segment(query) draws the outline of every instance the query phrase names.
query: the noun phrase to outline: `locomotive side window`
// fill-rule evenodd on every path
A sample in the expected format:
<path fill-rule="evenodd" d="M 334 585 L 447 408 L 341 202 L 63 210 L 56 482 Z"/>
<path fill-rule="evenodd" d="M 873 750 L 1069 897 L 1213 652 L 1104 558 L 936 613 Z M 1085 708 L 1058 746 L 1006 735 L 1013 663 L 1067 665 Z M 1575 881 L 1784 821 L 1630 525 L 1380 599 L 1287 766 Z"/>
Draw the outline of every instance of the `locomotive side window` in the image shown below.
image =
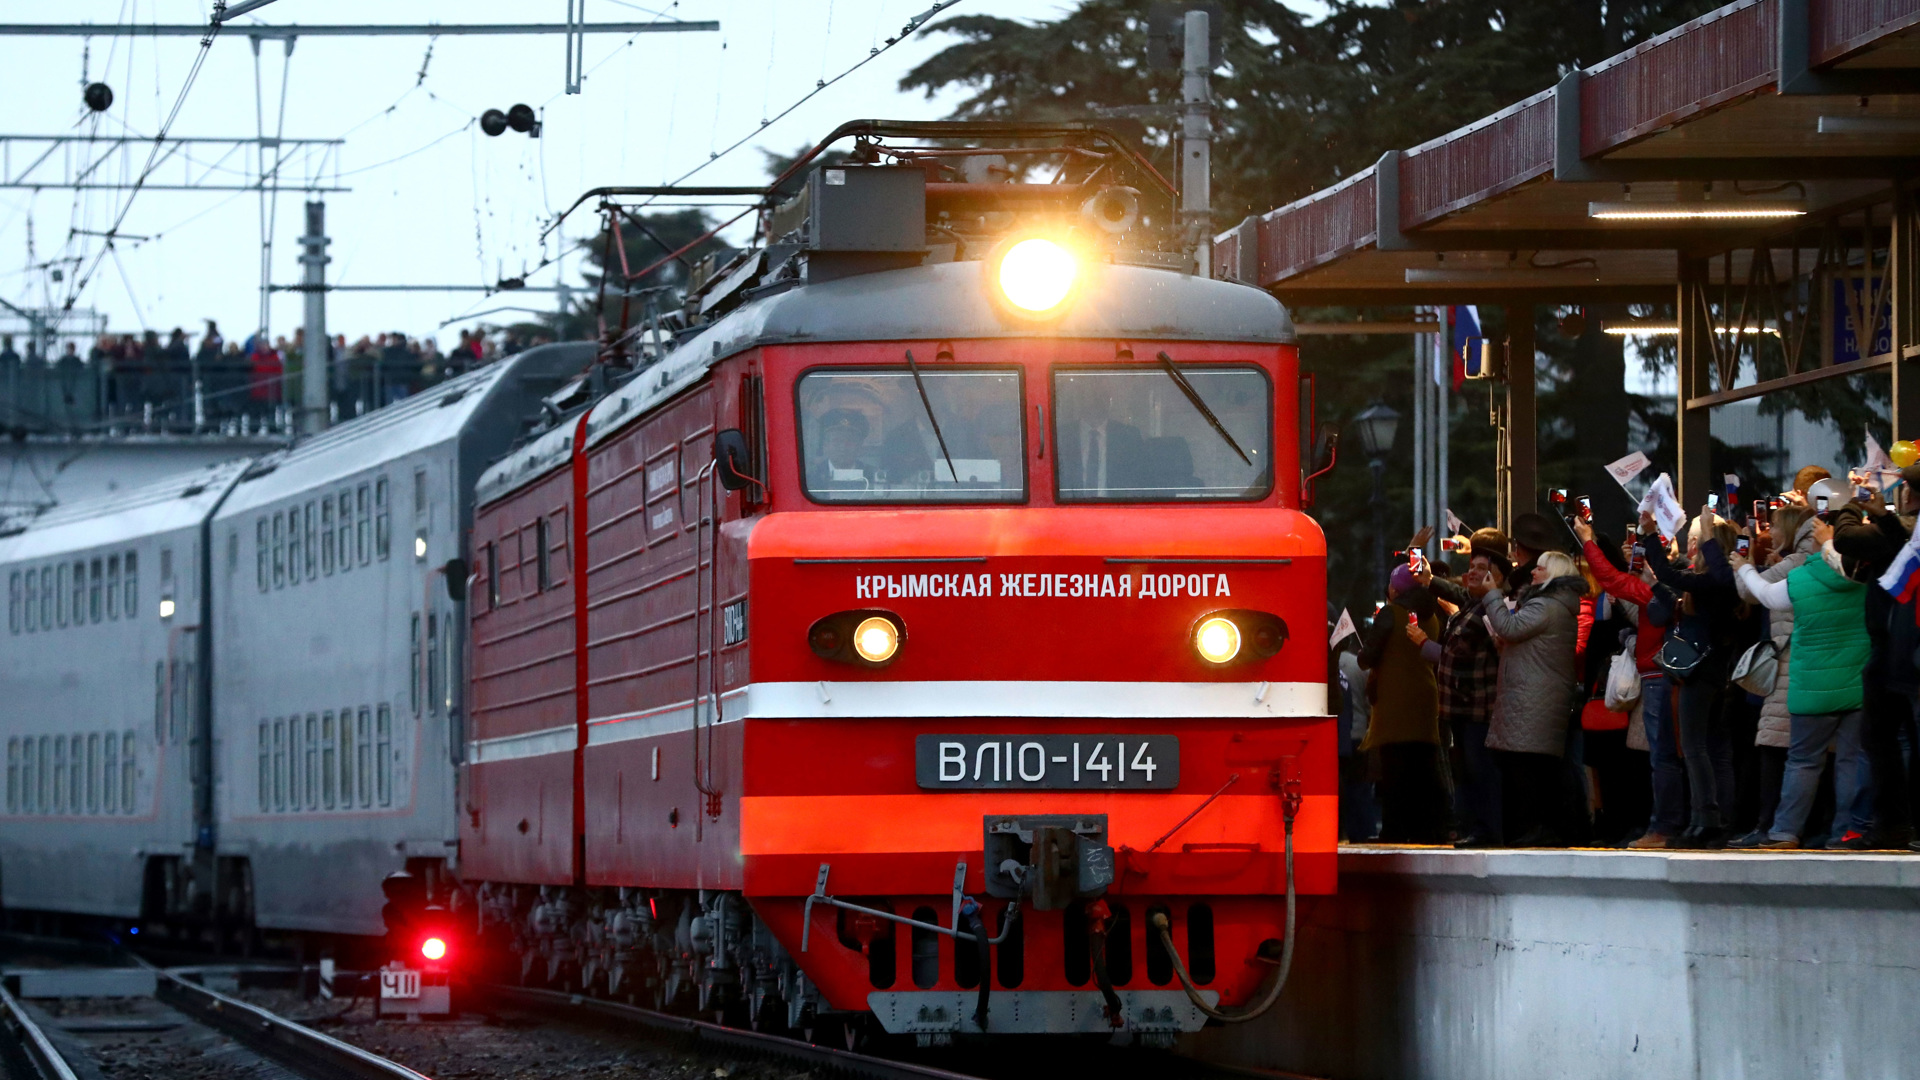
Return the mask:
<path fill-rule="evenodd" d="M 256 560 L 257 582 L 259 591 L 264 592 L 268 590 L 270 584 L 269 569 L 269 554 L 268 521 L 263 517 L 256 521 Z"/>
<path fill-rule="evenodd" d="M 544 517 L 537 518 L 535 524 L 536 561 L 536 583 L 538 591 L 544 592 L 552 588 L 552 582 L 548 518 Z"/>
<path fill-rule="evenodd" d="M 1120 369 L 1057 368 L 1053 374 L 1055 467 L 1061 501 L 1161 502 L 1258 499 L 1272 490 L 1272 387 L 1265 373 L 1254 366 L 1180 365 L 1174 370 L 1154 365 Z"/>
<path fill-rule="evenodd" d="M 920 368 L 919 375 L 904 367 L 881 369 L 817 369 L 801 376 L 797 388 L 804 481 L 808 497 L 824 503 L 1017 503 L 1027 499 L 1021 375 L 1017 370 Z"/>

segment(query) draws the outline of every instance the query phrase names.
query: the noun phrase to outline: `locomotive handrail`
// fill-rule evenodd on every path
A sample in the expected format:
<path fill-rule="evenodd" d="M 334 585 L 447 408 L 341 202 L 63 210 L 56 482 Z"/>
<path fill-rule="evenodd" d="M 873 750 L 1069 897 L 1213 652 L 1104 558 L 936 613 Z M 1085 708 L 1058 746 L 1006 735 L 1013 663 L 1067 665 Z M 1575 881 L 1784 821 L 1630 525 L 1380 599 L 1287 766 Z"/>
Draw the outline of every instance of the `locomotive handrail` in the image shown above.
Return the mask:
<path fill-rule="evenodd" d="M 809 951 L 812 909 L 815 903 L 822 903 L 832 907 L 874 916 L 892 922 L 933 931 L 959 940 L 979 941 L 974 933 L 943 926 L 840 900 L 824 893 L 831 864 L 821 863 L 815 890 L 805 901 L 801 952 Z M 999 945 L 1007 939 L 1017 921 L 1019 906 L 1017 899 L 1004 910 L 1002 926 L 998 935 L 987 940 L 988 945 Z M 960 886 L 964 879 L 966 865 L 964 861 L 956 865 L 955 907 L 956 919 L 962 899 Z"/>

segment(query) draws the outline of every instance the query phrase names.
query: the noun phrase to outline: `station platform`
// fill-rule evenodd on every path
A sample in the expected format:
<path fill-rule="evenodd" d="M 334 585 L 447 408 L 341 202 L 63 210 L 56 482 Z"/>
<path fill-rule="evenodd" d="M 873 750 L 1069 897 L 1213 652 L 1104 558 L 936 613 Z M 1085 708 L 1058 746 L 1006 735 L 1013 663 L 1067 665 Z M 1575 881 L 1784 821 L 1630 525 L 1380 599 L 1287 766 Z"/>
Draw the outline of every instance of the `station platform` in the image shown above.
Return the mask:
<path fill-rule="evenodd" d="M 1749 1080 L 1920 1077 L 1920 854 L 1765 853 L 1587 850 L 1459 850 L 1424 847 L 1342 847 L 1338 896 L 1302 898 L 1293 975 L 1271 1014 L 1249 1024 L 1207 1028 L 1182 1045 L 1184 1052 L 1221 1064 L 1338 1080 L 1510 1080 L 1610 1078 Z"/>

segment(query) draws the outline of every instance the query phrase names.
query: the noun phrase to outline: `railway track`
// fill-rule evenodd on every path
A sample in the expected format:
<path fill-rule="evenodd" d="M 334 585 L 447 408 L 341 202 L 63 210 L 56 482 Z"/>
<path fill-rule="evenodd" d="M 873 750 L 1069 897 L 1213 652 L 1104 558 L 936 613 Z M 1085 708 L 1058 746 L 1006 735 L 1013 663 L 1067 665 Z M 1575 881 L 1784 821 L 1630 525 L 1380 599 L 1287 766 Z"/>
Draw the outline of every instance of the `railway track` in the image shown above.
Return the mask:
<path fill-rule="evenodd" d="M 556 991 L 499 985 L 485 987 L 483 992 L 497 1002 L 511 1004 L 530 1012 L 574 1020 L 590 1017 L 610 1026 L 638 1025 L 666 1037 L 684 1039 L 695 1047 L 779 1059 L 821 1073 L 871 1080 L 980 1080 L 972 1075 L 810 1043 L 778 1035 L 727 1026 L 624 1004 Z"/>
<path fill-rule="evenodd" d="M 301 1078 L 305 1080 L 429 1080 L 424 1074 L 194 981 L 194 969 L 163 969 L 131 955 L 121 955 L 117 967 L 91 963 L 65 964 L 49 969 L 7 969 L 0 978 L 0 1056 L 13 1080 L 109 1080 L 121 1076 Z"/>

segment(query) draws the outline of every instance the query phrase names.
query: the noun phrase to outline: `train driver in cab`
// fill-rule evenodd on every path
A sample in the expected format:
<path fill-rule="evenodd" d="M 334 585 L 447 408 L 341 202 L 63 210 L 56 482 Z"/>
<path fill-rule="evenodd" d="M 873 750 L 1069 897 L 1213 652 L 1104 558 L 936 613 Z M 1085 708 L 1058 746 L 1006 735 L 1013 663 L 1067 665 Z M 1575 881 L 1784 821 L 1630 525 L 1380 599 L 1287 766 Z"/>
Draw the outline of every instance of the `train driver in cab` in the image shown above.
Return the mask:
<path fill-rule="evenodd" d="M 864 413 L 855 409 L 842 407 L 828 410 L 820 418 L 820 454 L 809 463 L 808 487 L 815 490 L 851 487 L 866 488 L 870 480 L 867 463 L 859 456 L 870 434 L 870 423 Z"/>

